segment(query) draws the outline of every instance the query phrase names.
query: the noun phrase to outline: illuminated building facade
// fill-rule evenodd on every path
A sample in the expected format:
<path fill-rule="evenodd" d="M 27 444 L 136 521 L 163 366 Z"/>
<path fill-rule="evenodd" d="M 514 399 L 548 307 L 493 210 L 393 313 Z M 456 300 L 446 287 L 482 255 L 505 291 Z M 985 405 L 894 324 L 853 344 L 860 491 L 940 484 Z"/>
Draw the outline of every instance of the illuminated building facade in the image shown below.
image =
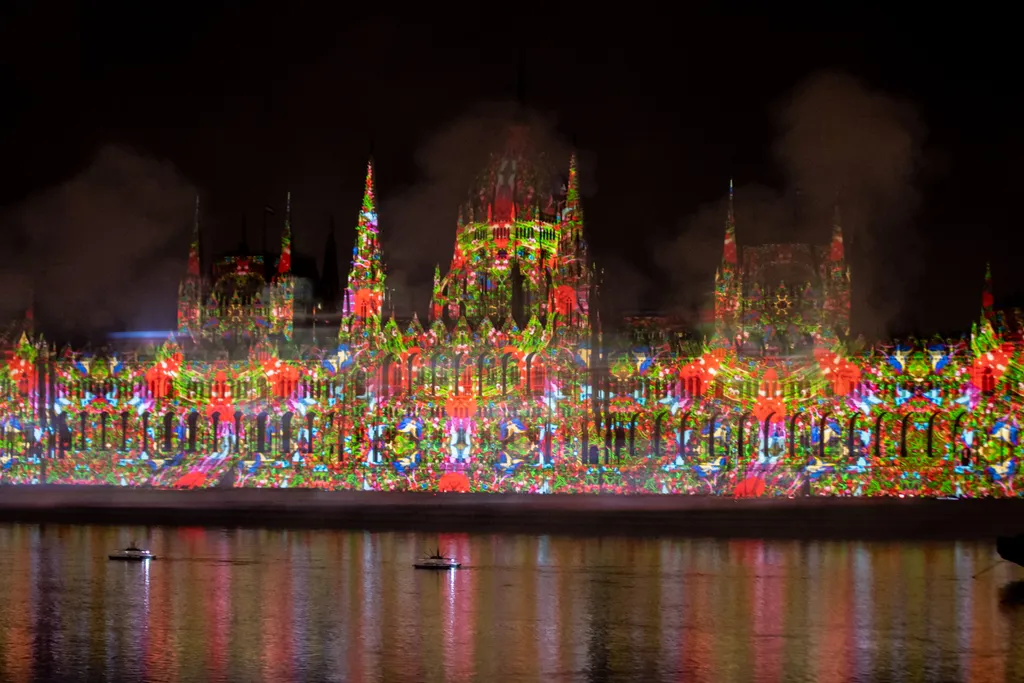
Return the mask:
<path fill-rule="evenodd" d="M 1022 374 L 1016 322 L 994 310 L 990 276 L 986 274 L 982 316 L 969 339 L 898 343 L 860 350 L 849 341 L 850 281 L 838 211 L 826 245 L 738 246 L 732 209 L 726 215 L 722 263 L 715 276 L 713 332 L 704 344 L 650 333 L 637 343 L 614 343 L 603 335 L 596 308 L 596 280 L 588 253 L 575 160 L 569 160 L 565 182 L 514 128 L 502 153 L 494 155 L 459 215 L 452 262 L 434 278 L 429 320 L 400 321 L 386 313 L 386 260 L 381 248 L 372 162 L 368 168 L 336 340 L 315 345 L 295 342 L 296 280 L 291 268 L 291 219 L 287 212 L 280 258 L 269 277 L 265 265 L 239 259 L 217 263 L 211 283 L 200 274 L 198 219 L 180 292 L 177 337 L 157 346 L 104 357 L 56 350 L 28 331 L 12 344 L 1 374 L 3 478 L 10 482 L 46 481 L 192 487 L 228 480 L 236 486 L 276 486 L 379 490 L 760 494 L 1008 496 L 1015 494 Z M 226 336 L 246 338 L 245 357 L 207 353 Z"/>

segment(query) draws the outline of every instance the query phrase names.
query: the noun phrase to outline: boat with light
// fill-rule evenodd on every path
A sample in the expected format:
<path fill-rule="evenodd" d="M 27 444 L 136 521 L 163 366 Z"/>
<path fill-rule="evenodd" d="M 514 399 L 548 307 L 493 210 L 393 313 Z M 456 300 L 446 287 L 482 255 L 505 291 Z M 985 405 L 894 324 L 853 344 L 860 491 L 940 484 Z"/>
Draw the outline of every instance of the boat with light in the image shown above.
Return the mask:
<path fill-rule="evenodd" d="M 425 557 L 414 563 L 414 568 L 418 569 L 437 570 L 448 570 L 457 569 L 462 566 L 456 559 L 447 557 L 440 554 L 439 549 L 433 554 Z"/>
<path fill-rule="evenodd" d="M 109 560 L 138 562 L 156 559 L 156 556 L 148 550 L 139 548 L 133 543 L 129 547 L 125 548 L 109 555 Z"/>

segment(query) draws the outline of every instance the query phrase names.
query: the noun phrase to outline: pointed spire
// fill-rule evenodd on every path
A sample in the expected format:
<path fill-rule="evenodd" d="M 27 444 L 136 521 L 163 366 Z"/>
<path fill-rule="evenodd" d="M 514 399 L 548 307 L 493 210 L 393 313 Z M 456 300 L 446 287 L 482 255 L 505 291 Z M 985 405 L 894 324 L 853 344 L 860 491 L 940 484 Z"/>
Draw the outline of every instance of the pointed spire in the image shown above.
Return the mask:
<path fill-rule="evenodd" d="M 285 218 L 281 241 L 281 253 L 278 265 L 278 275 L 284 275 L 290 274 L 291 270 L 292 246 L 291 213 L 291 192 L 287 193 Z"/>
<path fill-rule="evenodd" d="M 354 313 L 360 316 L 379 315 L 381 305 L 384 301 L 384 269 L 382 263 L 378 234 L 378 218 L 375 202 L 373 161 L 371 157 L 367 165 L 364 190 L 356 231 L 356 241 L 352 254 L 352 261 L 348 279 L 348 290 L 355 303 Z"/>
<path fill-rule="evenodd" d="M 725 229 L 725 233 L 723 253 L 723 261 L 728 264 L 737 264 L 737 253 L 735 233 L 734 190 L 733 180 L 730 178 L 727 216 Z"/>
<path fill-rule="evenodd" d="M 729 185 L 728 210 L 727 218 L 728 224 L 735 226 L 734 199 L 734 183 L 733 178 L 730 178 Z"/>
<path fill-rule="evenodd" d="M 845 259 L 843 233 L 841 223 L 840 209 L 837 203 L 834 209 L 832 232 L 830 252 L 830 261 L 837 262 Z"/>
<path fill-rule="evenodd" d="M 374 177 L 373 159 L 371 157 L 368 161 L 364 187 L 364 193 L 362 201 L 362 213 L 360 217 L 360 229 L 364 227 L 375 233 L 377 232 L 377 214 L 375 204 Z"/>
<path fill-rule="evenodd" d="M 992 276 L 990 263 L 986 261 L 986 266 L 984 280 L 984 284 L 982 296 L 982 301 L 983 317 L 990 318 L 993 312 L 994 302 L 994 293 Z"/>
<path fill-rule="evenodd" d="M 190 245 L 187 276 L 199 277 L 200 273 L 200 198 L 197 194 L 195 204 L 194 221 Z"/>
<path fill-rule="evenodd" d="M 435 269 L 433 279 L 432 287 L 431 306 L 429 320 L 432 322 L 441 318 L 442 312 L 441 291 L 441 278 L 439 264 L 435 264 Z"/>
<path fill-rule="evenodd" d="M 582 209 L 580 199 L 580 193 L 577 162 L 577 156 L 574 151 L 570 158 L 569 174 L 566 192 L 566 220 L 576 223 L 582 223 L 583 219 Z"/>

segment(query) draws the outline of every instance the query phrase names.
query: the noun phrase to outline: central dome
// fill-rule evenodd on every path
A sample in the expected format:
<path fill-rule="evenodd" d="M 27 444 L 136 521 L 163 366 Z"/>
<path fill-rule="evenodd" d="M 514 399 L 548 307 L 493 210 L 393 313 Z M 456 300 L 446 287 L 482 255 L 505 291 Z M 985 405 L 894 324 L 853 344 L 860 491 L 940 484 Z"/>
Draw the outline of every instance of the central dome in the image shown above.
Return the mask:
<path fill-rule="evenodd" d="M 512 125 L 506 130 L 505 143 L 501 152 L 492 154 L 489 162 L 478 180 L 470 205 L 478 221 L 486 217 L 489 223 L 511 222 L 517 218 L 525 218 L 534 212 L 543 213 L 545 209 L 554 209 L 560 197 L 565 196 L 565 183 L 544 153 L 533 142 L 529 125 Z"/>

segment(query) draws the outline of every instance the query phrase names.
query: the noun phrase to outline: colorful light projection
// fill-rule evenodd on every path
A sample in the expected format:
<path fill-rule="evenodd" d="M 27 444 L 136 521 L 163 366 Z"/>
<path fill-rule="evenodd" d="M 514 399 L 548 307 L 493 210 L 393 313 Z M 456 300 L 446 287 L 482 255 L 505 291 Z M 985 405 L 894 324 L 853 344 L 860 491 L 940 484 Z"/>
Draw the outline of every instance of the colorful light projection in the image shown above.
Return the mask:
<path fill-rule="evenodd" d="M 385 270 L 380 248 L 372 165 L 368 167 L 341 327 L 332 348 L 301 347 L 292 341 L 288 288 L 288 230 L 268 300 L 248 298 L 231 330 L 249 329 L 259 341 L 244 360 L 210 360 L 203 351 L 211 333 L 194 329 L 198 309 L 203 328 L 212 320 L 209 307 L 194 309 L 200 276 L 190 255 L 179 339 L 131 359 L 55 352 L 41 339 L 24 336 L 9 350 L 0 373 L 0 476 L 4 482 L 206 487 L 228 478 L 236 486 L 402 491 L 509 491 L 541 493 L 697 494 L 748 496 L 1016 496 L 1023 369 L 1018 338 L 992 305 L 988 276 L 982 318 L 968 340 L 912 341 L 857 351 L 845 340 L 849 309 L 849 277 L 838 218 L 828 248 L 786 245 L 740 251 L 730 208 L 714 303 L 714 335 L 698 349 L 664 340 L 617 346 L 601 336 L 589 306 L 595 292 L 583 232 L 575 161 L 570 165 L 567 186 L 551 188 L 522 141 L 514 139 L 503 156 L 496 156 L 459 222 L 455 255 L 448 274 L 435 277 L 432 321 L 401 324 L 384 314 Z"/>

